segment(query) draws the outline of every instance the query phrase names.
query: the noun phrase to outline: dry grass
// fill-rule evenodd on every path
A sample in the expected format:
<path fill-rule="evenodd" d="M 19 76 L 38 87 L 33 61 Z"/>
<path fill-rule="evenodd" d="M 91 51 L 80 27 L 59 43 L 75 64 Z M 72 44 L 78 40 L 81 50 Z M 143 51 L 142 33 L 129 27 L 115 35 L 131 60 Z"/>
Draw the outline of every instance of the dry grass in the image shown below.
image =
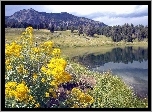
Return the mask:
<path fill-rule="evenodd" d="M 95 55 L 103 53 L 103 54 L 107 52 L 109 52 L 114 48 L 112 47 L 108 46 L 110 47 L 105 46 L 101 46 L 99 47 L 82 47 L 70 48 L 72 47 L 68 48 L 63 48 L 62 50 L 62 54 L 69 57 L 81 56 L 85 54 L 85 55 L 89 54 L 94 53 Z"/>
<path fill-rule="evenodd" d="M 55 31 L 54 33 L 50 33 L 50 31 L 46 29 L 42 29 L 38 30 L 34 29 L 34 39 L 39 43 L 44 41 L 51 40 L 55 43 L 55 47 L 63 48 L 64 47 L 79 47 L 98 46 L 131 46 L 148 46 L 148 42 L 144 41 L 143 42 L 139 42 L 129 43 L 130 42 L 125 43 L 124 41 L 118 42 L 117 43 L 112 41 L 113 40 L 109 37 L 106 37 L 102 35 L 96 35 L 94 38 L 86 36 L 86 35 L 84 36 L 80 35 L 80 36 L 76 33 L 71 33 L 71 31 L 70 30 L 64 31 Z M 5 28 L 5 40 L 6 38 L 8 42 L 10 42 L 17 39 L 22 33 L 25 29 L 23 28 Z"/>

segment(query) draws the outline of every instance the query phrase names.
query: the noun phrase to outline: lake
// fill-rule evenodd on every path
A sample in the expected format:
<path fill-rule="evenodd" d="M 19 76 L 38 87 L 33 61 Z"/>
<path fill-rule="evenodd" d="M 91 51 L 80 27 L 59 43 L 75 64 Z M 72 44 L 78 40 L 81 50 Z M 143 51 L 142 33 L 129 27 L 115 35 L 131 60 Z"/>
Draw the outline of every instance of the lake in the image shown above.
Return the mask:
<path fill-rule="evenodd" d="M 78 62 L 83 65 L 87 67 L 91 70 L 96 71 L 103 73 L 105 71 L 111 70 L 113 75 L 117 75 L 117 76 L 121 77 L 124 82 L 133 88 L 134 92 L 138 97 L 143 98 L 148 98 L 148 47 L 135 47 L 132 46 L 128 47 L 114 47 L 116 48 L 110 47 L 93 47 L 83 48 L 79 48 L 71 49 L 73 48 L 63 50 L 63 54 L 64 53 L 69 56 L 73 61 Z"/>

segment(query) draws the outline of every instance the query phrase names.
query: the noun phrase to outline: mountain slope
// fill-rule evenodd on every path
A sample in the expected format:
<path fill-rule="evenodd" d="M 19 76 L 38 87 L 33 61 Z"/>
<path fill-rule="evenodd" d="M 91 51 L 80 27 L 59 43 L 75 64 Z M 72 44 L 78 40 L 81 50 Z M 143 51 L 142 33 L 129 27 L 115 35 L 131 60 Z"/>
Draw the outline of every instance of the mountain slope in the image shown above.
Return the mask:
<path fill-rule="evenodd" d="M 104 23 L 96 21 L 83 17 L 78 17 L 73 15 L 66 12 L 56 13 L 48 13 L 35 11 L 35 10 L 31 8 L 31 9 L 26 10 L 24 9 L 16 12 L 12 15 L 8 17 L 5 17 L 5 24 L 15 23 L 14 22 L 17 24 L 18 23 L 22 23 L 20 22 L 25 23 L 26 21 L 26 23 L 34 25 L 38 25 L 42 23 L 43 24 L 47 24 L 47 26 L 50 22 L 56 25 L 57 26 L 61 26 L 61 25 L 65 26 L 69 25 L 68 26 L 74 25 L 72 26 L 86 25 L 88 24 L 98 26 L 96 27 L 106 26 L 108 26 L 104 24 Z"/>

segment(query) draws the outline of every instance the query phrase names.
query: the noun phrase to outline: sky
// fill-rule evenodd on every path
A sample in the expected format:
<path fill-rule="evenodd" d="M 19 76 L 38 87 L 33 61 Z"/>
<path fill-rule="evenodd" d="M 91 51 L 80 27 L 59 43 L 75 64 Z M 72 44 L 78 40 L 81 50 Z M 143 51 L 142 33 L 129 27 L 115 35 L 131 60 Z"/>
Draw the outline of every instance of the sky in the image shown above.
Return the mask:
<path fill-rule="evenodd" d="M 137 25 L 141 24 L 145 26 L 146 25 L 148 25 L 148 5 L 6 5 L 5 8 L 5 14 L 6 16 L 10 16 L 14 14 L 16 12 L 25 9 L 29 9 L 31 8 L 39 12 L 54 13 L 66 12 L 80 17 L 85 17 L 93 20 L 102 22 L 109 26 L 118 25 L 122 25 L 126 23 Z"/>

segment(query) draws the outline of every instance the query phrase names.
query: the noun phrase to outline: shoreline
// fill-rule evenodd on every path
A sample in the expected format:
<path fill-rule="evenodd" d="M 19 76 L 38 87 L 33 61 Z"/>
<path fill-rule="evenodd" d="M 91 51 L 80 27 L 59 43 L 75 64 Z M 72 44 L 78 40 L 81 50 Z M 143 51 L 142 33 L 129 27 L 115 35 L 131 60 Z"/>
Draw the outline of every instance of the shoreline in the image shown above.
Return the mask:
<path fill-rule="evenodd" d="M 68 43 L 66 46 L 66 44 L 62 45 L 64 44 L 55 44 L 55 47 L 62 48 L 62 49 L 65 48 L 74 48 L 89 47 L 127 47 L 131 46 L 136 47 L 148 47 L 148 42 L 134 42 L 136 43 L 128 42 L 127 43 L 121 42 L 115 42 L 111 43 L 109 44 L 110 43 L 106 44 L 106 43 L 101 45 L 97 44 L 98 45 L 89 45 L 83 44 L 85 45 L 78 45 L 80 44 L 76 45 L 72 45 L 72 43 Z M 56 41 L 55 43 L 57 43 Z"/>
<path fill-rule="evenodd" d="M 108 79 L 112 81 L 116 78 L 117 78 L 119 79 L 122 84 L 123 82 L 122 86 L 126 86 L 128 90 L 129 88 L 130 90 L 128 91 L 132 91 L 133 96 L 131 97 L 134 99 L 138 100 L 140 102 L 144 101 L 142 102 L 148 102 L 148 95 L 147 97 L 143 97 L 143 98 L 138 96 L 138 95 L 134 93 L 134 89 L 129 85 L 124 82 L 126 81 L 123 81 L 120 77 L 116 75 L 116 76 L 111 74 L 111 73 L 107 71 L 108 72 L 102 73 L 101 73 L 97 71 L 93 71 L 83 65 L 78 62 L 69 61 L 68 64 L 69 62 L 70 67 L 71 66 L 74 72 L 74 73 L 78 73 L 76 74 L 78 78 L 80 75 L 81 74 L 88 74 L 85 76 L 89 77 L 92 76 L 98 78 L 99 80 L 102 79 L 102 80 L 107 77 L 112 77 Z M 67 71 L 70 73 L 72 72 Z M 75 65 L 73 66 L 70 65 Z M 121 88 L 120 86 L 119 88 Z M 99 87 L 99 84 L 98 85 Z M 125 93 L 124 94 L 125 96 Z"/>
<path fill-rule="evenodd" d="M 104 72 L 107 73 L 109 73 L 113 76 L 118 76 L 120 78 L 121 78 L 121 79 L 126 85 L 131 87 L 134 93 L 139 99 L 144 100 L 145 98 L 148 99 L 148 95 L 145 96 L 147 97 L 143 96 L 142 97 L 142 93 L 137 93 L 136 88 L 135 89 L 132 85 L 128 85 L 130 84 L 125 81 L 119 76 L 117 74 L 113 74 L 112 71 L 107 70 L 107 71 Z M 71 63 L 75 63 L 81 66 L 85 66 L 83 67 L 86 68 L 90 71 L 94 73 L 98 73 L 102 75 L 105 73 L 102 72 L 100 72 L 96 70 L 93 70 L 87 67 L 79 62 L 72 61 Z"/>

